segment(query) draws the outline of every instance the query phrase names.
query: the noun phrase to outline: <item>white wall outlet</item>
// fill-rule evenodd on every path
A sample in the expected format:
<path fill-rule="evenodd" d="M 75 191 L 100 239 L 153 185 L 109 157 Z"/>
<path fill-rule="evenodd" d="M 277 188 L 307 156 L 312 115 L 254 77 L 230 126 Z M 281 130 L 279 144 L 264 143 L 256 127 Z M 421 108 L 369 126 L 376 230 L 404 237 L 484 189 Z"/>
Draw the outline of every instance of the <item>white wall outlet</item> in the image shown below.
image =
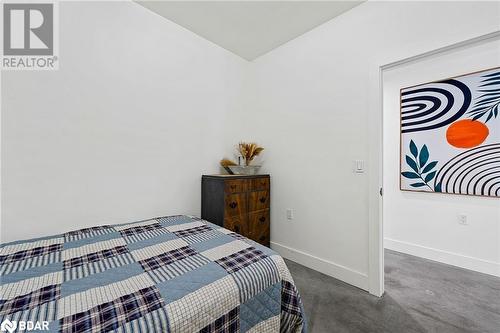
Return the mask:
<path fill-rule="evenodd" d="M 463 214 L 459 214 L 458 217 L 458 223 L 462 225 L 468 225 L 467 215 Z"/>
<path fill-rule="evenodd" d="M 365 164 L 364 160 L 357 160 L 353 161 L 353 171 L 356 173 L 364 173 L 365 171 Z"/>
<path fill-rule="evenodd" d="M 294 213 L 293 209 L 286 209 L 286 216 L 287 220 L 292 220 L 294 217 Z"/>

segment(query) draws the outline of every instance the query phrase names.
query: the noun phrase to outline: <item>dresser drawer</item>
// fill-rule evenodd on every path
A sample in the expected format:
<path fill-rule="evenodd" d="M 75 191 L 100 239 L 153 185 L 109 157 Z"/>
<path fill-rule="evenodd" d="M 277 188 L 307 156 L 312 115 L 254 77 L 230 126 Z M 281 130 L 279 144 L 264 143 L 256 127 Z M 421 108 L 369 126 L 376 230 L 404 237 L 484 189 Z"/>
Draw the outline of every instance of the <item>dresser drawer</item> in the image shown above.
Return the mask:
<path fill-rule="evenodd" d="M 249 212 L 251 212 L 265 209 L 269 208 L 269 191 L 255 191 L 253 192 L 249 192 Z"/>
<path fill-rule="evenodd" d="M 224 216 L 227 217 L 238 215 L 242 216 L 247 213 L 247 193 L 239 193 L 237 194 L 231 194 L 225 195 L 225 199 Z"/>
<path fill-rule="evenodd" d="M 260 178 L 256 178 L 251 180 L 250 185 L 250 189 L 253 190 L 269 190 L 270 186 L 270 179 L 267 177 L 264 177 Z"/>
<path fill-rule="evenodd" d="M 226 180 L 224 183 L 224 190 L 226 194 L 235 193 L 245 192 L 248 190 L 248 186 L 249 180 L 238 179 L 236 180 Z"/>
<path fill-rule="evenodd" d="M 242 216 L 236 215 L 237 216 L 228 217 L 224 218 L 224 223 L 223 227 L 227 229 L 235 232 L 240 234 L 244 236 L 249 236 L 248 229 L 247 215 Z"/>
<path fill-rule="evenodd" d="M 202 218 L 220 226 L 249 238 L 266 246 L 269 246 L 270 234 L 270 175 L 202 175 L 202 203 L 201 208 L 202 214 Z"/>
<path fill-rule="evenodd" d="M 267 246 L 269 245 L 270 237 L 270 214 L 269 209 L 260 211 L 249 213 L 248 218 L 248 237 L 255 241 Z"/>

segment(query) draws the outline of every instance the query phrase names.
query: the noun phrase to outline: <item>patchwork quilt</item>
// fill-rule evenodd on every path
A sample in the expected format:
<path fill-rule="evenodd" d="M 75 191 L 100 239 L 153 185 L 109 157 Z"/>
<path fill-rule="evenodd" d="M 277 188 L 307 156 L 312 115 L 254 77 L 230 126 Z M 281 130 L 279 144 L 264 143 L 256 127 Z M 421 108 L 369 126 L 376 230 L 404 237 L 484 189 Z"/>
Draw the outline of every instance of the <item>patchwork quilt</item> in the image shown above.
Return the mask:
<path fill-rule="evenodd" d="M 31 331 L 74 332 L 290 332 L 305 332 L 305 322 L 300 297 L 283 259 L 273 251 L 235 233 L 195 217 L 183 216 L 170 216 L 127 224 L 96 226 L 59 235 L 0 245 L 0 321 L 2 331 L 16 332 Z"/>

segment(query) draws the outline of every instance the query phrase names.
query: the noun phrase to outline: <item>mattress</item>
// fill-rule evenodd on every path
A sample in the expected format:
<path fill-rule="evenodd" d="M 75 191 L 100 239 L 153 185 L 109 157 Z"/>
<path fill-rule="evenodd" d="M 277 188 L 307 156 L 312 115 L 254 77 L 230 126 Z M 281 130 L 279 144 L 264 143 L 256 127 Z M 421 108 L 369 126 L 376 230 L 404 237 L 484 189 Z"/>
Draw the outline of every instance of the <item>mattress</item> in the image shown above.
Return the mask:
<path fill-rule="evenodd" d="M 0 245 L 0 317 L 1 329 L 11 332 L 21 332 L 27 329 L 59 332 L 305 332 L 305 321 L 300 297 L 292 278 L 282 258 L 270 249 L 262 246 L 238 234 L 195 217 L 185 216 L 169 216 L 149 220 L 117 225 L 104 225 L 77 230 L 58 235 L 4 244 Z"/>

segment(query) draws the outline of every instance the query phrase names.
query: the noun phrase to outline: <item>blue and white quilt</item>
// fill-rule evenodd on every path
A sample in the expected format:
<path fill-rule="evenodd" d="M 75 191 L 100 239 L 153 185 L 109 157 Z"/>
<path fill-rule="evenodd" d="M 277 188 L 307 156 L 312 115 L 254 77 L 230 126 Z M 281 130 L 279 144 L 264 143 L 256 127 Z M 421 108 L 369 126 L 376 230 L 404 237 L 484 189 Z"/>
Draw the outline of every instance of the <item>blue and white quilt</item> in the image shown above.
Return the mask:
<path fill-rule="evenodd" d="M 96 226 L 59 235 L 0 245 L 0 322 L 3 330 L 11 332 L 36 331 L 71 332 L 289 332 L 305 332 L 305 323 L 300 297 L 283 259 L 273 251 L 235 233 L 197 218 L 186 216 L 170 216 L 127 224 Z"/>

